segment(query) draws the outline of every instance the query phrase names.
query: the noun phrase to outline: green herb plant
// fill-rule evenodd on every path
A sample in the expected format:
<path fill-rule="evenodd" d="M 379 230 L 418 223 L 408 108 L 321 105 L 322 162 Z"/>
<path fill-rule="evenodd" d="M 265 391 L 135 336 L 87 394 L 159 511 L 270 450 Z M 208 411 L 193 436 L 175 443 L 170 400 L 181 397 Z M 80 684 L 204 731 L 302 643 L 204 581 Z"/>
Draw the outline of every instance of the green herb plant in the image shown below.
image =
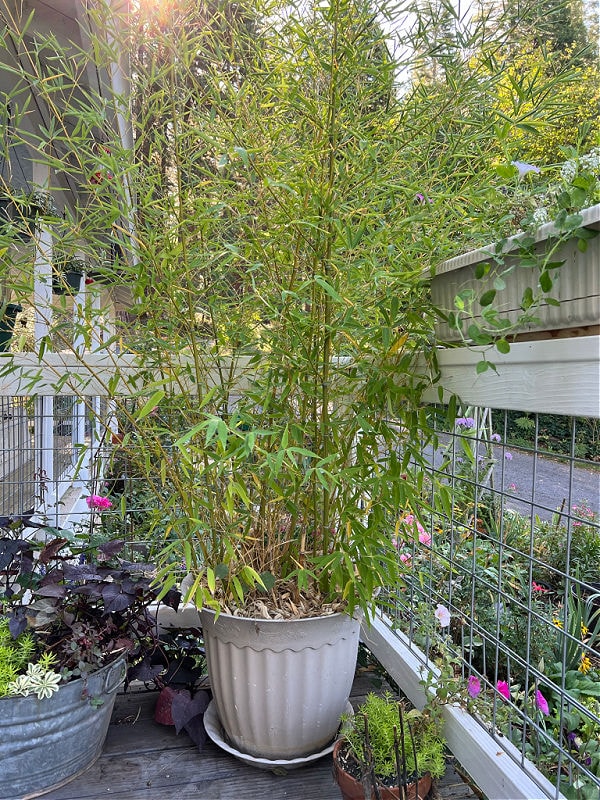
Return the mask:
<path fill-rule="evenodd" d="M 358 709 L 355 715 L 347 720 L 344 735 L 354 759 L 360 764 L 363 771 L 372 770 L 377 779 L 393 779 L 389 785 L 406 786 L 406 781 L 412 782 L 428 772 L 434 777 L 440 777 L 445 772 L 445 743 L 439 718 L 426 709 L 422 711 L 408 707 L 388 693 L 383 696 L 370 693 Z"/>

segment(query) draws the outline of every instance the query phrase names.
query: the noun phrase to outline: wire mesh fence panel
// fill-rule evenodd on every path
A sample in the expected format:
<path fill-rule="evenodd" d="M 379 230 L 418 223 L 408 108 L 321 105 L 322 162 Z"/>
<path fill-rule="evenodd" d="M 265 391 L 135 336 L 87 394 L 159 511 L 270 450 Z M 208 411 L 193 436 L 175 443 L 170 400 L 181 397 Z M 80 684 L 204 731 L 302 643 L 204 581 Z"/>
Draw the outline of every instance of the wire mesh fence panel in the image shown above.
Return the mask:
<path fill-rule="evenodd" d="M 600 463 L 597 421 L 469 408 L 450 419 L 444 407 L 430 410 L 436 433 L 422 450 L 427 464 L 422 507 L 405 510 L 396 522 L 395 541 L 406 570 L 406 585 L 390 597 L 394 623 L 435 663 L 450 662 L 466 688 L 465 698 L 492 734 L 508 738 L 525 758 L 533 762 L 559 790 L 573 797 L 596 798 L 600 789 Z M 441 625 L 432 637 L 429 623 L 433 608 Z"/>
<path fill-rule="evenodd" d="M 33 431 L 33 421 L 31 413 L 31 405 L 26 398 L 1 397 L 0 402 L 0 516 L 10 516 L 23 513 L 35 506 L 38 493 L 36 482 L 36 458 Z"/>
<path fill-rule="evenodd" d="M 57 396 L 53 400 L 53 437 L 52 441 L 53 475 L 57 478 L 72 466 L 74 455 L 74 442 L 73 435 L 77 428 L 77 415 L 78 411 L 76 402 L 74 397 Z"/>

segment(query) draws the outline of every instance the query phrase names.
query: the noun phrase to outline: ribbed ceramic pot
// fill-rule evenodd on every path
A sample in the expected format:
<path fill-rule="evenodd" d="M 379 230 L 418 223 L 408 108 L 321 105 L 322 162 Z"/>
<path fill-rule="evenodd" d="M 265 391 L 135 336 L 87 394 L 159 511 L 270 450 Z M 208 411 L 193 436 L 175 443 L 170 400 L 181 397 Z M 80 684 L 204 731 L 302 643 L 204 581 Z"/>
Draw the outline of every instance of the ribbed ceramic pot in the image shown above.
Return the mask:
<path fill-rule="evenodd" d="M 57 692 L 48 698 L 38 699 L 35 695 L 0 698 L 0 800 L 28 800 L 67 783 L 89 767 L 101 753 L 106 736 L 117 692 L 125 674 L 125 659 L 121 658 L 83 679 L 79 679 L 60 686 Z"/>
<path fill-rule="evenodd" d="M 202 609 L 201 616 L 211 688 L 221 724 L 232 745 L 241 752 L 260 758 L 275 760 L 300 758 L 321 751 L 334 739 L 351 690 L 355 672 L 360 626 L 360 622 L 344 613 L 299 620 L 268 620 L 237 617 Z"/>

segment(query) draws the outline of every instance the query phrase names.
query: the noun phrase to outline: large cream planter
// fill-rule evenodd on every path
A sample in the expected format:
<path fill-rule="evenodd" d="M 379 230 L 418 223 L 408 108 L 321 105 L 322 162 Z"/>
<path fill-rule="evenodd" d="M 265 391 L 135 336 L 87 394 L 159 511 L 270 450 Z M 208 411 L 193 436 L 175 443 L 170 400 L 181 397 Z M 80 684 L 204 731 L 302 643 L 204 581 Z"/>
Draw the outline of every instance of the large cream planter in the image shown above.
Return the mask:
<path fill-rule="evenodd" d="M 210 680 L 219 720 L 228 738 L 235 748 L 254 757 L 272 760 L 288 760 L 305 757 L 324 749 L 335 736 L 351 690 L 355 671 L 360 627 L 360 622 L 344 613 L 306 619 L 278 621 L 237 617 L 202 609 L 201 616 Z"/>

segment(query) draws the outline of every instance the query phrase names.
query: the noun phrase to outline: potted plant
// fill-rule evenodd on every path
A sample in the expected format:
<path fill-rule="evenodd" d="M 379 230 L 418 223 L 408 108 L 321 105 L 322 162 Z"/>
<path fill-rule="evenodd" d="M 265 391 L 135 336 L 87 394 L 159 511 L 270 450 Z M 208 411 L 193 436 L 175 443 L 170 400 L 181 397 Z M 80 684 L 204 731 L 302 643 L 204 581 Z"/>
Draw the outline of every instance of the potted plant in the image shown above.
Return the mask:
<path fill-rule="evenodd" d="M 0 318 L 0 352 L 7 352 L 10 348 L 10 343 L 13 335 L 17 314 L 22 311 L 22 306 L 16 303 L 6 303 L 3 308 L 0 305 L 0 312 L 2 312 Z"/>
<path fill-rule="evenodd" d="M 345 719 L 343 736 L 336 742 L 333 753 L 334 775 L 345 800 L 362 800 L 367 797 L 382 800 L 422 800 L 429 794 L 433 778 L 443 776 L 445 769 L 445 743 L 442 718 L 436 714 L 433 705 L 427 706 L 421 711 L 410 708 L 389 693 L 382 697 L 371 693 L 353 716 Z"/>
<path fill-rule="evenodd" d="M 32 237 L 35 231 L 35 215 L 27 201 L 15 198 L 8 194 L 3 194 L 0 198 L 0 234 L 9 238 L 24 242 L 28 242 Z"/>
<path fill-rule="evenodd" d="M 89 766 L 101 753 L 117 691 L 124 678 L 128 659 L 137 660 L 155 643 L 155 621 L 146 610 L 158 593 L 151 586 L 150 566 L 117 560 L 124 542 L 109 542 L 97 547 L 94 557 L 76 545 L 70 532 L 35 522 L 33 513 L 0 519 L 0 567 L 3 585 L 0 591 L 0 754 L 3 766 L 0 778 L 0 798 L 32 797 L 65 783 Z M 27 535 L 28 531 L 47 536 L 44 543 Z"/>
<path fill-rule="evenodd" d="M 81 286 L 81 280 L 86 270 L 86 264 L 84 260 L 77 258 L 69 258 L 60 256 L 53 262 L 53 271 L 52 290 L 54 294 L 62 295 L 66 294 L 73 295 L 77 294 L 80 290 Z"/>
<path fill-rule="evenodd" d="M 9 190 L 0 195 L 0 233 L 24 242 L 30 241 L 35 233 L 36 221 L 39 217 L 58 217 L 60 213 L 53 196 L 47 190 L 37 189 L 28 194 L 19 192 L 11 194 Z"/>
<path fill-rule="evenodd" d="M 439 341 L 449 343 L 467 340 L 483 345 L 493 343 L 500 327 L 505 335 L 531 333 L 549 338 L 549 331 L 573 328 L 592 331 L 597 322 L 600 305 L 597 271 L 600 243 L 598 232 L 600 228 L 600 148 L 596 147 L 586 154 L 578 155 L 575 150 L 561 166 L 542 169 L 519 161 L 502 167 L 508 184 L 515 179 L 520 189 L 525 177 L 533 179 L 527 192 L 517 193 L 514 204 L 525 197 L 532 208 L 519 222 L 519 230 L 511 236 L 459 255 L 440 264 L 432 278 L 432 295 L 437 306 L 445 312 L 435 328 Z M 511 199 L 507 190 L 506 204 L 510 207 Z"/>
<path fill-rule="evenodd" d="M 203 632 L 216 707 L 227 736 L 240 751 L 277 761 L 309 757 L 332 745 L 353 679 L 361 613 L 369 619 L 378 589 L 401 584 L 403 567 L 393 544 L 394 528 L 432 491 L 421 470 L 423 446 L 431 435 L 420 397 L 432 379 L 414 366 L 424 352 L 435 376 L 434 310 L 423 271 L 456 250 L 466 227 L 475 235 L 487 201 L 490 153 L 504 152 L 497 140 L 495 101 L 500 75 L 448 62 L 452 80 L 422 84 L 407 94 L 397 91 L 398 76 L 415 72 L 389 55 L 386 36 L 368 3 L 346 0 L 314 6 L 252 3 L 227 7 L 199 26 L 194 4 L 180 3 L 159 20 L 140 11 L 139 25 L 124 34 L 110 10 L 99 3 L 100 29 L 112 31 L 111 46 L 95 40 L 94 59 L 112 71 L 120 43 L 135 50 L 133 152 L 106 123 L 106 146 L 115 165 L 112 180 L 96 186 L 76 231 L 93 249 L 107 220 L 132 233 L 121 269 L 135 302 L 125 315 L 107 325 L 105 309 L 91 303 L 75 321 L 73 356 L 91 371 L 80 343 L 109 358 L 111 374 L 99 374 L 124 461 L 136 479 L 159 499 L 148 530 L 162 532 L 159 579 L 169 588 L 184 583 L 186 598 L 202 609 Z M 80 157 L 68 165 L 72 179 L 86 185 L 95 155 L 88 137 L 64 119 L 65 145 Z M 412 49 L 424 64 L 438 46 L 422 39 Z M 80 97 L 75 77 L 59 84 Z M 38 142 L 38 159 L 47 164 L 46 141 Z M 124 111 L 123 97 L 114 96 L 114 107 Z M 64 63 L 59 54 L 48 65 Z"/>
<path fill-rule="evenodd" d="M 154 685 L 159 690 L 154 713 L 154 719 L 157 723 L 175 727 L 177 733 L 184 729 L 201 750 L 207 737 L 203 722 L 204 713 L 210 701 L 206 672 L 206 663 L 201 630 L 194 628 L 162 628 L 159 618 L 159 633 L 155 648 L 144 655 L 128 672 L 127 681 L 137 680 Z"/>

